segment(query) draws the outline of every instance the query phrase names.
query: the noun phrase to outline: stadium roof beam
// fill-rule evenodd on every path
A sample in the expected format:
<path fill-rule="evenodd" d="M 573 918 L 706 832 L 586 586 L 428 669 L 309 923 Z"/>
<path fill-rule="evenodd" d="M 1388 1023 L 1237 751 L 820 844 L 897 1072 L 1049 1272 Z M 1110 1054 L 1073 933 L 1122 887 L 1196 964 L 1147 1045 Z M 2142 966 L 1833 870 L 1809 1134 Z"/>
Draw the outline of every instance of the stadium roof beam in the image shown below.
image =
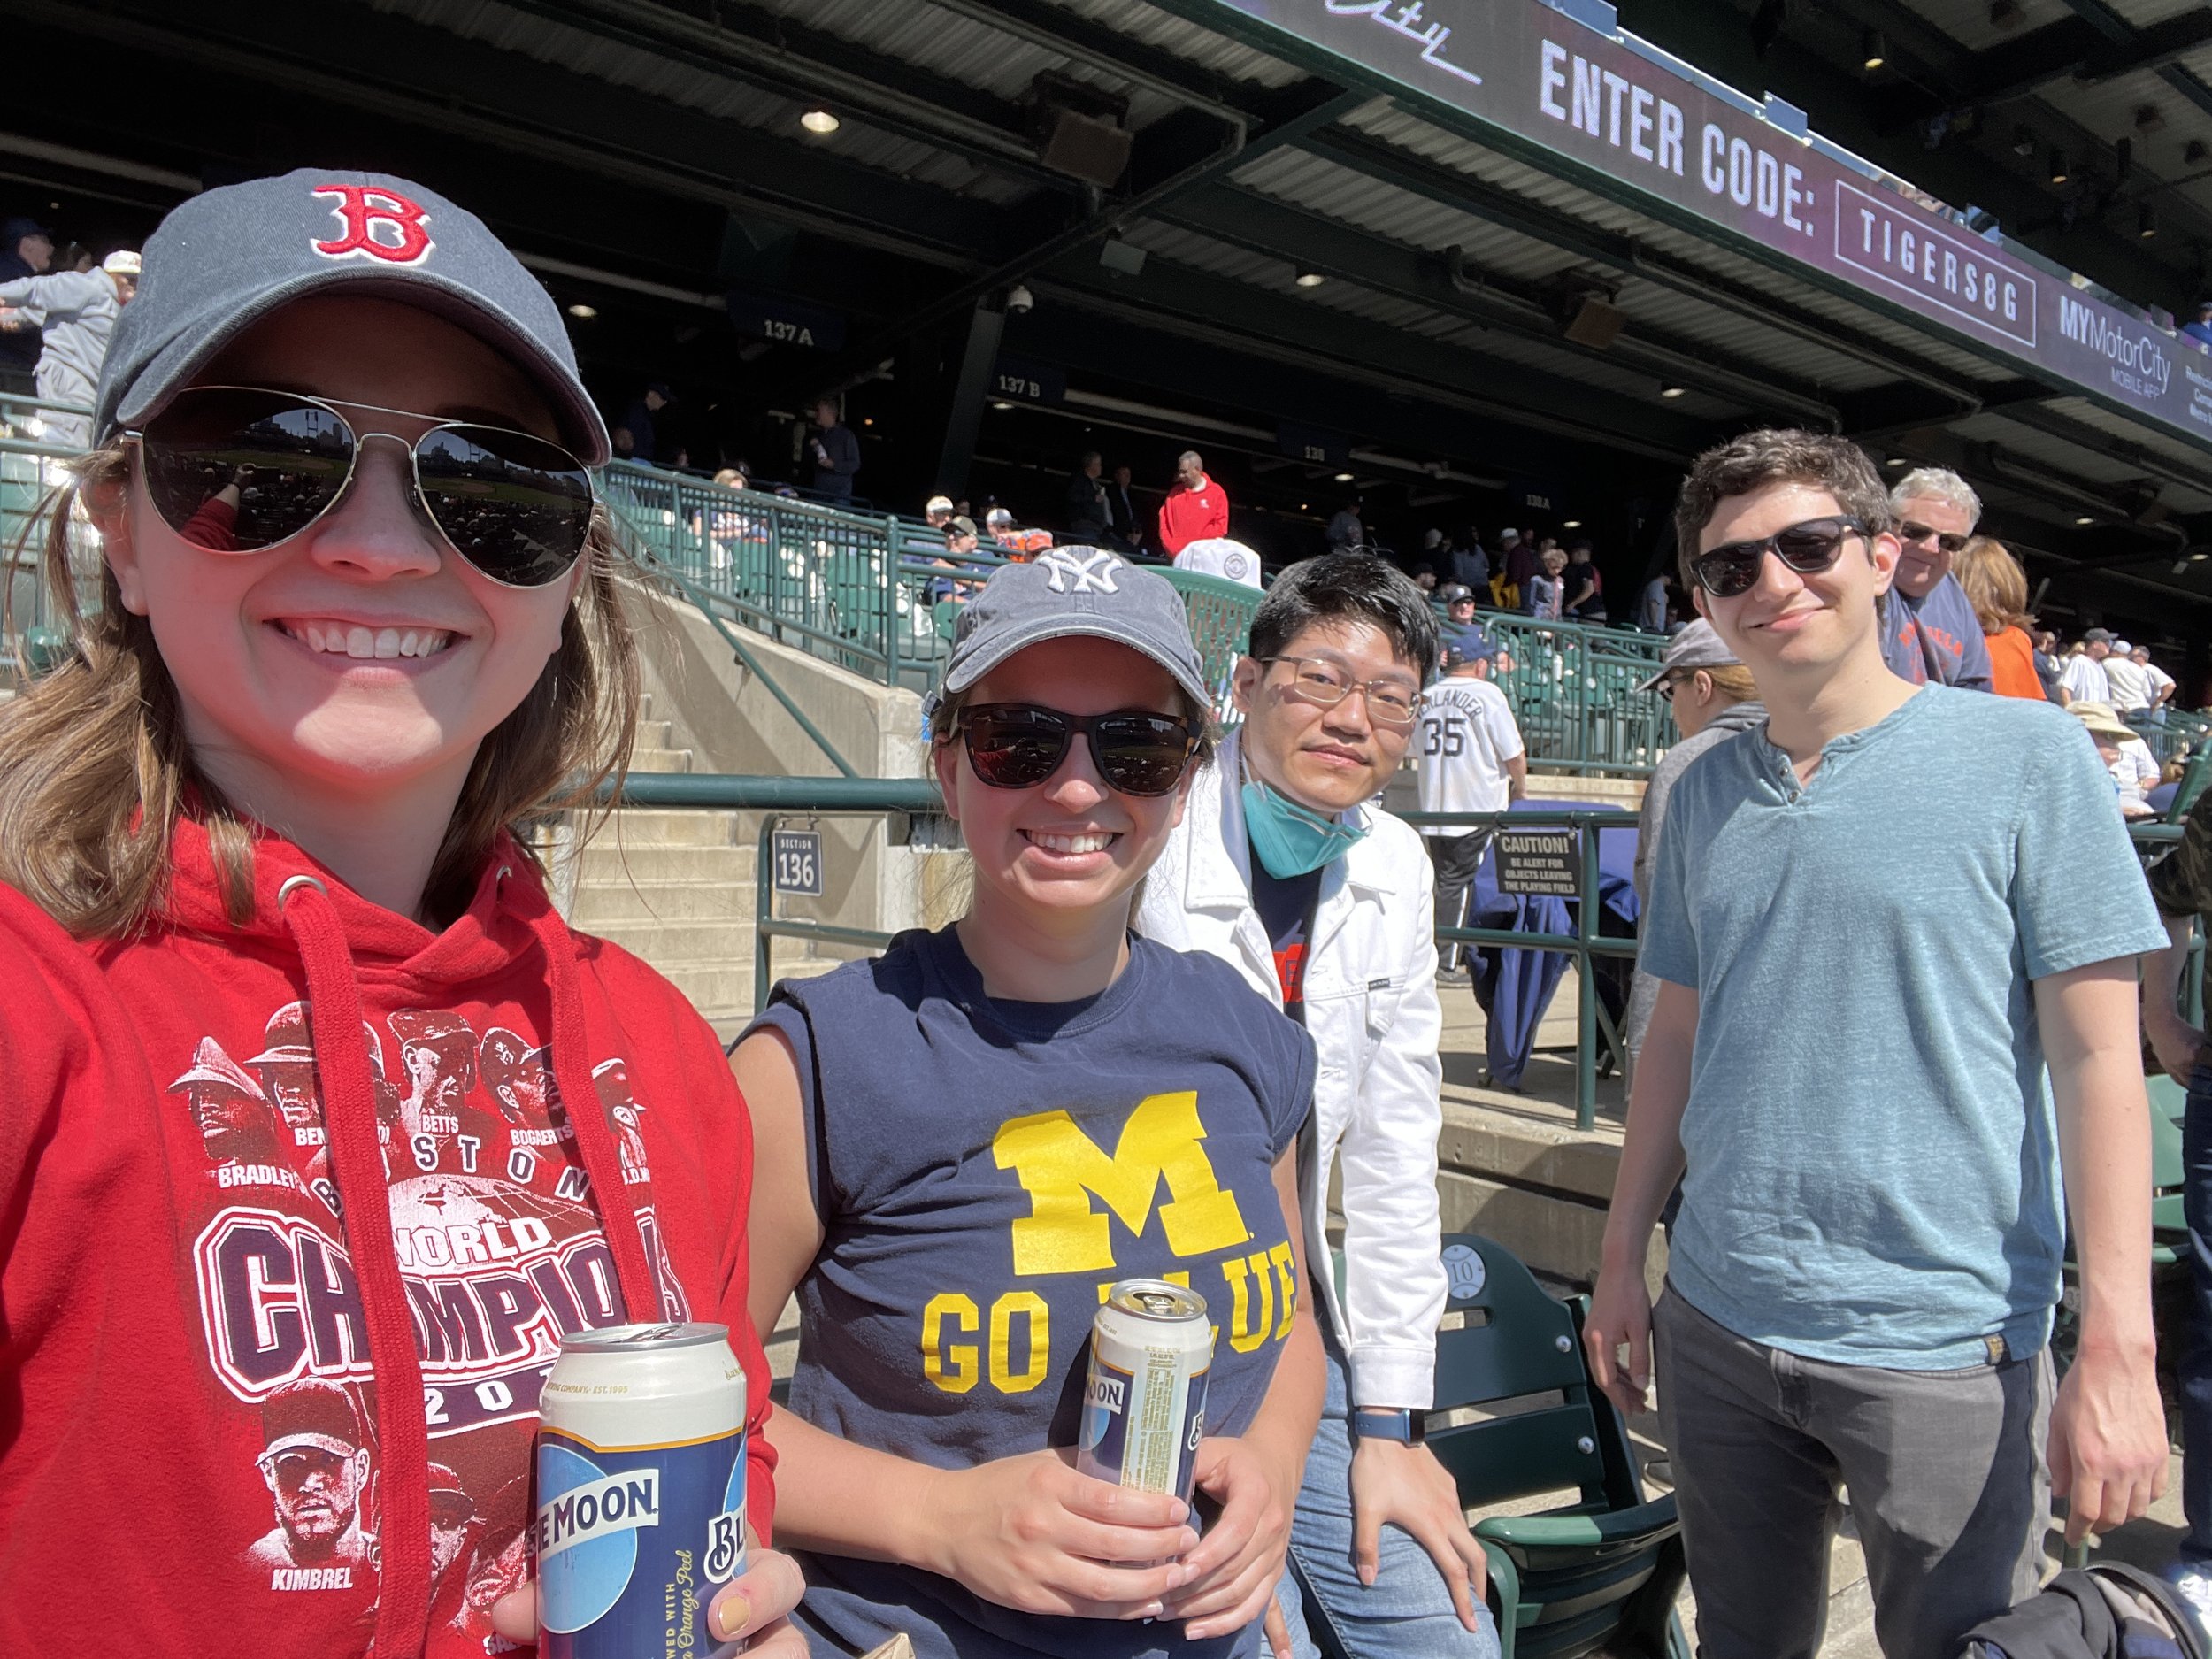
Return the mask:
<path fill-rule="evenodd" d="M 1908 84 L 1882 97 L 1880 119 L 1893 129 L 1967 105 L 1999 103 L 2030 96 L 2044 86 L 2067 78 L 2092 84 L 2129 73 L 2165 68 L 2181 55 L 2212 41 L 2212 10 L 2198 8 L 2115 38 L 2077 13 L 1970 56 L 1947 76 L 1947 85 L 1936 96 Z"/>

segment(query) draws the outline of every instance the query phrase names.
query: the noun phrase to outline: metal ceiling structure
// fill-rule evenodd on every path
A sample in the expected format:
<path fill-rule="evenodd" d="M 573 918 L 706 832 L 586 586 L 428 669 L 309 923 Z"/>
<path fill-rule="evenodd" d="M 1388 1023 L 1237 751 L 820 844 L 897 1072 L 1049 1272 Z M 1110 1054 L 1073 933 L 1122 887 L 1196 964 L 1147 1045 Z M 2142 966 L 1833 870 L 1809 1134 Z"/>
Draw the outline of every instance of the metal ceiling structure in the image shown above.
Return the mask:
<path fill-rule="evenodd" d="M 1589 523 L 1614 553 L 1655 554 L 1674 477 L 1697 450 L 1752 424 L 1802 424 L 1854 434 L 1886 462 L 1944 461 L 1968 473 L 2058 611 L 2212 639 L 2212 445 L 1694 225 L 1269 34 L 1222 0 L 374 0 L 0 1 L 19 74 L 0 129 L 0 205 L 50 196 L 127 235 L 193 188 L 296 165 L 369 166 L 415 176 L 480 211 L 572 306 L 587 373 L 611 400 L 656 377 L 695 397 L 789 410 L 812 391 L 844 389 L 868 413 L 872 492 L 903 503 L 970 467 L 1062 467 L 1081 429 L 1135 434 L 1171 455 L 1179 432 L 1240 460 L 1240 500 L 1310 525 L 1349 483 L 1411 515 L 1477 491 L 1464 519 Z M 2101 292 L 2175 309 L 2211 273 L 2212 150 L 2212 11 L 2160 0 L 1624 0 L 1619 22 L 1745 93 L 1788 98 L 1819 133 L 1944 200 L 1993 214 L 2014 245 L 2085 273 Z M 1043 140 L 1041 119 L 1070 109 L 1126 142 L 1126 165 L 1087 180 Z M 830 319 L 818 338 L 762 326 L 753 311 Z M 1604 19 L 1586 0 L 1555 0 L 1563 31 Z M 1863 69 L 1869 30 L 1880 34 L 1883 66 Z M 832 133 L 802 128 L 810 110 L 836 116 Z"/>

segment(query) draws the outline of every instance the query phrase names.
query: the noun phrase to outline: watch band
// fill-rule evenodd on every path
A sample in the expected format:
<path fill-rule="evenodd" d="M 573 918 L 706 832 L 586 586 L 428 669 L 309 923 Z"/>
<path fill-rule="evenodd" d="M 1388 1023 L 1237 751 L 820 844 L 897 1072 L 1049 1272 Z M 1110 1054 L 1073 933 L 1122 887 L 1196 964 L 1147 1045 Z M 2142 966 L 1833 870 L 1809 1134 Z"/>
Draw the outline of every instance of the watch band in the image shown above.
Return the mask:
<path fill-rule="evenodd" d="M 1356 1438 L 1390 1440 L 1410 1446 L 1423 1443 L 1425 1437 L 1425 1414 L 1403 1408 L 1357 1407 L 1350 1414 L 1350 1423 Z"/>

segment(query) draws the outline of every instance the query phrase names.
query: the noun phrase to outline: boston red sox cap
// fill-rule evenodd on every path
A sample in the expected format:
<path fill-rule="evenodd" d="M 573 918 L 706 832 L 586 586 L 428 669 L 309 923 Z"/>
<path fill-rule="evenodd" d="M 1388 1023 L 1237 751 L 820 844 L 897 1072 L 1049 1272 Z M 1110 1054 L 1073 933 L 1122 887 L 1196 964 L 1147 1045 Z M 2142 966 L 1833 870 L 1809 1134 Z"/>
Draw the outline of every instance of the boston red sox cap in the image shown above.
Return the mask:
<path fill-rule="evenodd" d="M 391 298 L 434 312 L 480 338 L 529 373 L 549 400 L 569 445 L 588 465 L 606 461 L 611 449 L 603 423 L 578 377 L 574 356 L 557 305 L 536 279 L 476 216 L 426 188 L 388 174 L 311 169 L 204 191 L 174 209 L 143 246 L 141 283 L 116 326 L 96 397 L 94 423 L 100 442 L 147 419 L 242 332 L 280 306 L 307 295 L 336 290 Z"/>

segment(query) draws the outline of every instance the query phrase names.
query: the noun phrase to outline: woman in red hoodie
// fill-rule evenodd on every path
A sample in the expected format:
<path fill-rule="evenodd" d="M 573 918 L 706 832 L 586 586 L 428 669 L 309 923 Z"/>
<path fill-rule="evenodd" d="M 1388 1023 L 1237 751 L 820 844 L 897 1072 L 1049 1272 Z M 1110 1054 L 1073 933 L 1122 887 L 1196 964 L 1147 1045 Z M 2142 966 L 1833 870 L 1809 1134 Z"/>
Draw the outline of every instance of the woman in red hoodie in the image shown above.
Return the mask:
<path fill-rule="evenodd" d="M 106 359 L 88 454 L 50 514 L 44 576 L 75 653 L 0 717 L 0 1652 L 50 1654 L 119 1641 L 138 1654 L 483 1655 L 530 1640 L 528 1451 L 541 1386 L 565 1333 L 629 1320 L 706 1318 L 727 1323 L 752 1386 L 749 1511 L 764 1536 L 773 1500 L 764 1362 L 745 1312 L 750 1125 L 711 1031 L 673 987 L 637 960 L 564 925 L 519 826 L 572 782 L 617 768 L 634 725 L 637 673 L 606 522 L 584 467 L 609 451 L 551 299 L 472 214 L 399 179 L 308 171 L 204 193 L 176 210 L 144 250 L 145 279 Z M 782 1618 L 800 1590 L 789 1559 L 764 1552 L 714 1600 L 699 1649 L 755 1631 L 754 1654 L 803 1655 Z M 78 605 L 71 559 L 74 501 L 102 531 L 97 608 Z"/>

